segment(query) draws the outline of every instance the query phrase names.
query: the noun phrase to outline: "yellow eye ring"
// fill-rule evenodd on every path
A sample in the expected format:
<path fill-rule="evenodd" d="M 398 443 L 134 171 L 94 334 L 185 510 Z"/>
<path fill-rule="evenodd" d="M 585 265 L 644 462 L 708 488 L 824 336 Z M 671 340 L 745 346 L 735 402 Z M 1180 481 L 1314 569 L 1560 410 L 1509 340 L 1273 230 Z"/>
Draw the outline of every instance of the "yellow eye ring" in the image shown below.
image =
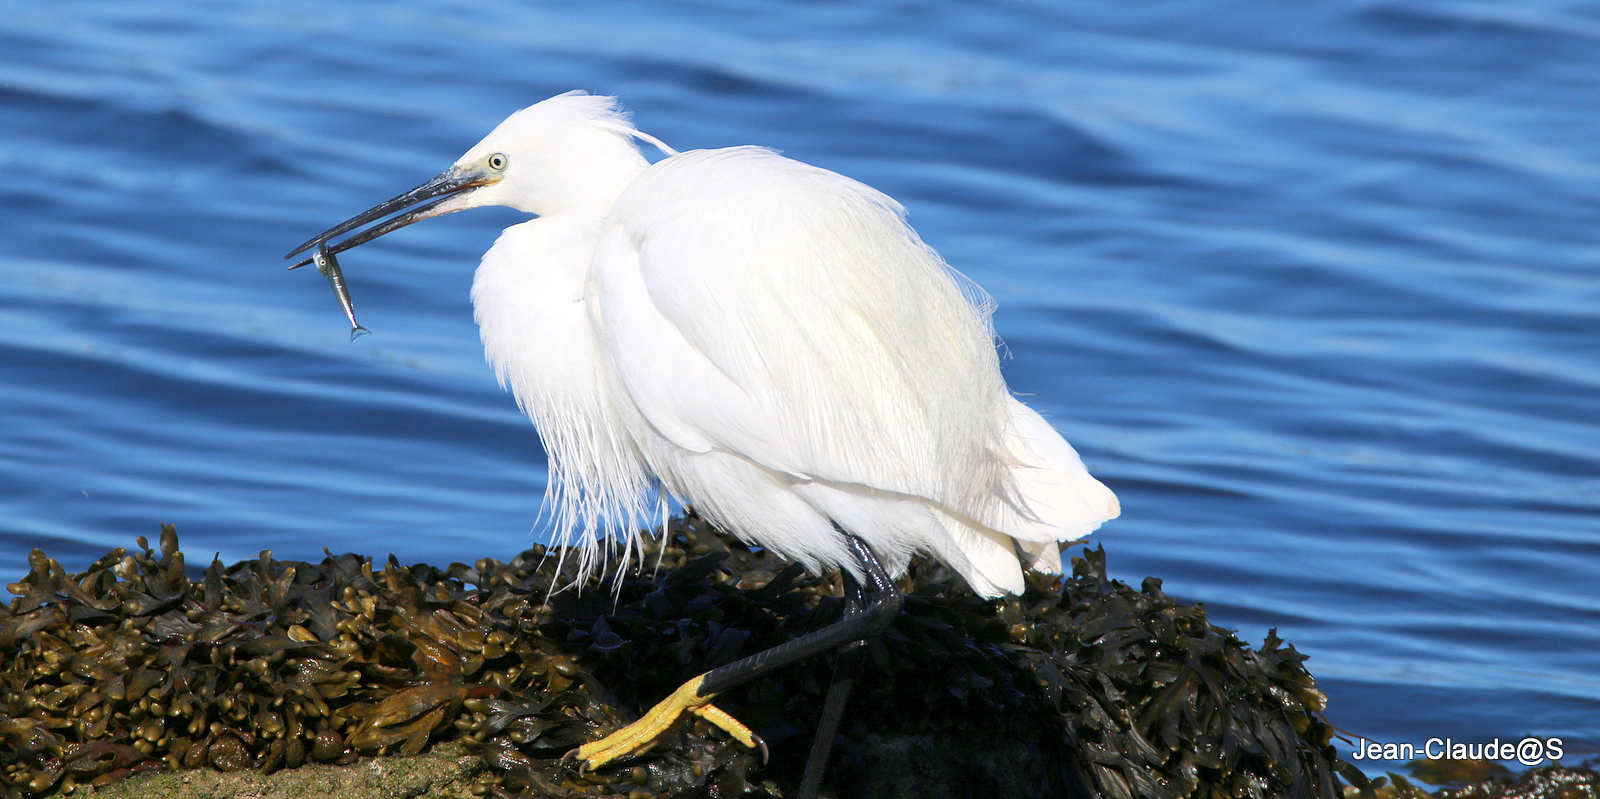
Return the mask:
<path fill-rule="evenodd" d="M 487 158 L 487 165 L 492 169 L 498 171 L 503 171 L 508 165 L 508 157 L 500 153 L 495 153 Z"/>

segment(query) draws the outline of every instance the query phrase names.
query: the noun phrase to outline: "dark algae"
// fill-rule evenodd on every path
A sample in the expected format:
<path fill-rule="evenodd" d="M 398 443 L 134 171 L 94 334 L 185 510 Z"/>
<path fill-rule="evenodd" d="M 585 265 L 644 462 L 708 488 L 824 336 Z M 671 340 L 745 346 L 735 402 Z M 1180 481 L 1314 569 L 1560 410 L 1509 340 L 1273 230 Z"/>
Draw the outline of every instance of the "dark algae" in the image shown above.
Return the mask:
<path fill-rule="evenodd" d="M 755 729 L 771 746 L 770 762 L 695 718 L 645 755 L 585 774 L 561 756 L 629 721 L 689 677 L 835 621 L 842 610 L 837 577 L 821 578 L 713 531 L 693 516 L 673 521 L 667 541 L 646 543 L 641 570 L 571 588 L 573 559 L 537 547 L 506 563 L 487 560 L 441 568 L 330 554 L 320 563 L 259 559 L 190 570 L 170 525 L 156 548 L 116 549 L 75 576 L 36 549 L 8 607 L 0 607 L 0 793 L 9 798 L 78 792 L 158 770 L 277 771 L 314 763 L 348 764 L 368 755 L 414 755 L 448 743 L 484 764 L 469 774 L 466 795 L 561 797 L 784 796 L 796 787 L 831 670 L 827 657 L 790 667 L 723 695 L 718 704 Z M 1425 794 L 1404 779 L 1371 782 L 1336 757 L 1321 695 L 1298 652 L 1272 635 L 1256 650 L 1208 622 L 1203 608 L 1174 602 L 1153 578 L 1137 590 L 1106 577 L 1103 549 L 1076 556 L 1066 580 L 1031 574 L 1024 596 L 982 601 L 939 564 L 919 558 L 903 581 L 906 611 L 870 651 L 836 747 L 833 780 L 839 797 L 1336 797 L 1347 791 L 1385 799 Z M 1594 797 L 1593 772 L 1548 773 L 1539 791 L 1501 775 L 1448 797 Z"/>

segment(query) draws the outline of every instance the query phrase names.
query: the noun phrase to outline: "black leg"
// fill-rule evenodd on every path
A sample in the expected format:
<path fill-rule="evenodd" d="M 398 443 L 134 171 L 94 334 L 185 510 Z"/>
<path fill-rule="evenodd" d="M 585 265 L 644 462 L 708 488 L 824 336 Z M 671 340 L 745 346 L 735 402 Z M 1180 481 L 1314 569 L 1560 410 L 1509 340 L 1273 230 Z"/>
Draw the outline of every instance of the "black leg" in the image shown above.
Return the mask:
<path fill-rule="evenodd" d="M 799 789 L 794 799 L 817 799 L 845 708 L 866 654 L 866 641 L 856 641 L 846 646 L 838 657 Z M 868 547 L 859 538 L 848 536 L 852 549 L 867 576 L 871 589 L 866 589 L 847 571 L 842 574 L 847 616 L 865 612 L 867 604 L 886 592 L 893 592 L 897 606 L 901 602 L 898 591 L 888 579 Z"/>
<path fill-rule="evenodd" d="M 838 657 L 821 716 L 815 730 L 813 744 L 810 750 L 800 787 L 794 799 L 817 799 L 843 713 L 865 654 L 865 641 L 859 641 L 847 645 Z M 866 600 L 864 590 L 858 581 L 847 570 L 843 575 L 847 614 L 861 613 Z"/>
<path fill-rule="evenodd" d="M 840 621 L 792 640 L 705 673 L 697 690 L 700 697 L 720 693 L 806 657 L 837 649 L 851 643 L 876 637 L 897 617 L 903 605 L 903 597 L 866 544 L 856 537 L 841 533 L 846 536 L 864 574 L 864 605 L 855 614 L 848 611 Z"/>
<path fill-rule="evenodd" d="M 903 598 L 867 544 L 840 529 L 862 572 L 862 582 L 846 574 L 847 607 L 843 618 L 835 623 L 772 648 L 709 671 L 689 681 L 634 722 L 600 739 L 582 746 L 567 755 L 581 762 L 583 768 L 595 768 L 648 748 L 685 712 L 693 713 L 724 730 L 748 747 L 766 747 L 749 729 L 710 703 L 716 695 L 804 658 L 878 637 L 902 610 Z M 824 707 L 824 715 L 803 782 L 814 797 L 861 657 L 861 646 L 842 655 Z"/>
<path fill-rule="evenodd" d="M 800 788 L 795 795 L 795 799 L 815 799 L 818 795 L 846 704 L 866 655 L 866 643 L 857 642 L 847 646 L 838 658 L 821 717 L 816 728 L 814 741 L 808 757 Z"/>

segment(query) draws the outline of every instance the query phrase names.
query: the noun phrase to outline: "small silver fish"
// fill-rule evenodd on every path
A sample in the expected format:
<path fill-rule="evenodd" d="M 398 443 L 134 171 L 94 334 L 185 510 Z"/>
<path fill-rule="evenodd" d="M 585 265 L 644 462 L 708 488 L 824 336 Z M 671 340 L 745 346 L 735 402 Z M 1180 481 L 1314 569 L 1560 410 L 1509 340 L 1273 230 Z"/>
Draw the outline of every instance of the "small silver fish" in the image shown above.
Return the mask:
<path fill-rule="evenodd" d="M 353 342 L 359 335 L 371 332 L 359 325 L 356 319 L 353 306 L 342 271 L 333 252 L 328 249 L 326 242 L 321 242 L 313 253 L 313 262 L 321 274 L 327 278 L 334 291 L 339 302 L 352 326 L 351 338 Z"/>

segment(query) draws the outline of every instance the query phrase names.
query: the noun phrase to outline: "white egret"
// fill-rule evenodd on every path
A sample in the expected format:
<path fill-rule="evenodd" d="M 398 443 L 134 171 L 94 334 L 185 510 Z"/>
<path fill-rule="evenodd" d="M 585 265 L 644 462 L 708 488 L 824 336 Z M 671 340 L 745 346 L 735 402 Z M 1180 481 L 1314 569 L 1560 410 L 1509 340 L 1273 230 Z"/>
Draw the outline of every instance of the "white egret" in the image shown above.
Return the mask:
<path fill-rule="evenodd" d="M 647 748 L 684 711 L 703 716 L 751 746 L 755 736 L 709 702 L 715 694 L 781 665 L 878 634 L 897 614 L 901 599 L 891 580 L 917 551 L 939 557 L 985 597 L 1023 590 L 1023 568 L 1059 572 L 1059 544 L 1084 536 L 1120 512 L 1114 494 L 1088 474 L 1076 452 L 1040 415 L 1010 396 L 1001 377 L 986 296 L 947 266 L 904 221 L 904 209 L 891 198 L 852 179 L 751 146 L 677 153 L 634 127 L 614 99 L 572 91 L 514 113 L 441 175 L 310 240 L 292 255 L 397 211 L 411 209 L 328 248 L 338 252 L 421 219 L 481 206 L 505 205 L 538 217 L 505 229 L 476 271 L 471 295 L 488 360 L 536 425 L 550 459 L 550 499 L 563 537 L 615 534 L 626 540 L 674 496 L 726 531 L 817 570 L 844 569 L 852 610 L 837 624 L 693 679 L 635 723 L 576 752 L 591 768 Z M 814 792 L 850 678 L 837 677 L 802 793 Z M 670 156 L 652 165 L 638 150 L 642 138 Z"/>

